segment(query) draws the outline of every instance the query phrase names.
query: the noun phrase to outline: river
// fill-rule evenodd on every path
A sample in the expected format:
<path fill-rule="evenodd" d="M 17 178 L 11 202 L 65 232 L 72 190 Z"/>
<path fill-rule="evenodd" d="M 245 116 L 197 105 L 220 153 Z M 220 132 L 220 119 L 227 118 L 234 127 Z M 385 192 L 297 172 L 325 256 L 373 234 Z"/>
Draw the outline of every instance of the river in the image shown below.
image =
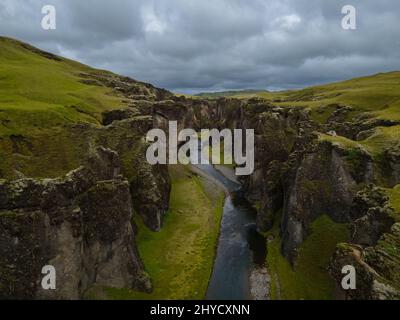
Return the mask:
<path fill-rule="evenodd" d="M 256 212 L 254 208 L 244 199 L 240 184 L 231 180 L 225 176 L 213 166 L 208 164 L 193 165 L 204 174 L 222 184 L 228 192 L 224 205 L 219 237 L 213 269 L 206 295 L 206 299 L 215 300 L 242 300 L 257 299 L 254 295 L 254 291 L 263 291 L 263 288 L 252 288 L 252 286 L 261 286 L 263 281 L 259 281 L 259 276 L 256 281 L 251 281 L 251 276 L 253 271 L 264 269 L 265 258 L 266 254 L 266 243 L 265 238 L 257 233 L 255 224 Z M 269 279 L 264 279 L 265 284 Z M 265 291 L 265 295 L 269 294 Z"/>

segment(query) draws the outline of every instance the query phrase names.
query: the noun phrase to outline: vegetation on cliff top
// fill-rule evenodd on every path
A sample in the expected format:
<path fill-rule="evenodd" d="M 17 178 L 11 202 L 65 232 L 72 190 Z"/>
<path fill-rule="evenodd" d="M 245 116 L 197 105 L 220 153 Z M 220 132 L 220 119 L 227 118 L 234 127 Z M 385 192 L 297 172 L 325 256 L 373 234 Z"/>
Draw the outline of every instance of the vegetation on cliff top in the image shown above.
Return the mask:
<path fill-rule="evenodd" d="M 337 106 L 347 106 L 351 107 L 351 111 L 347 113 L 346 120 L 350 121 L 358 114 L 364 113 L 372 118 L 393 121 L 400 121 L 400 70 L 395 72 L 381 73 L 374 75 L 352 79 L 345 81 L 311 87 L 299 90 L 292 90 L 277 92 L 262 91 L 229 93 L 227 96 L 241 99 L 246 99 L 254 97 L 261 97 L 273 104 L 279 106 L 286 106 L 299 107 L 310 109 L 312 119 L 321 123 L 325 123 L 329 116 L 336 110 Z M 396 125 L 389 127 L 378 127 L 375 133 L 370 137 L 364 140 L 357 142 L 371 152 L 377 154 L 381 153 L 387 146 L 398 142 L 400 138 L 400 125 Z M 335 137 L 336 141 L 341 137 Z"/>
<path fill-rule="evenodd" d="M 372 112 L 375 116 L 383 119 L 400 120 L 400 71 L 395 72 L 383 73 L 329 84 L 316 86 L 298 90 L 292 90 L 276 92 L 262 91 L 237 92 L 235 93 L 229 92 L 230 97 L 242 98 L 261 97 L 277 105 L 286 106 L 296 106 L 315 109 L 315 111 L 320 108 L 329 110 L 332 105 L 338 104 L 350 106 L 354 107 L 354 112 L 367 111 Z M 211 96 L 214 94 L 204 95 L 202 96 Z M 218 94 L 223 96 L 223 93 Z"/>

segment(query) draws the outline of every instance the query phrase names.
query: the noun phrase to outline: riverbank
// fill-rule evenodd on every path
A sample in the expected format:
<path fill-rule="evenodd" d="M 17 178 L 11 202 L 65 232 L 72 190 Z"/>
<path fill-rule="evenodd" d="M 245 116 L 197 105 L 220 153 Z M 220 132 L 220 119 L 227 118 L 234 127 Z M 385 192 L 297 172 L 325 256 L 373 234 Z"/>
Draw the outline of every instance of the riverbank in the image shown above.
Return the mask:
<path fill-rule="evenodd" d="M 97 295 L 109 299 L 203 299 L 206 292 L 214 261 L 215 252 L 223 209 L 224 192 L 220 186 L 209 179 L 197 176 L 186 167 L 181 165 L 170 166 L 170 172 L 172 180 L 172 188 L 170 202 L 170 209 L 165 218 L 162 230 L 155 233 L 145 227 L 137 215 L 135 220 L 138 230 L 137 240 L 139 252 L 152 281 L 153 292 L 148 294 L 125 289 L 103 288 L 101 294 L 97 290 Z"/>
<path fill-rule="evenodd" d="M 266 264 L 271 277 L 270 288 L 270 298 L 274 300 L 330 300 L 334 298 L 335 282 L 329 275 L 327 271 L 329 260 L 335 249 L 337 243 L 347 241 L 349 237 L 349 233 L 347 225 L 333 222 L 328 216 L 324 215 L 317 218 L 311 225 L 310 234 L 299 249 L 298 256 L 294 267 L 281 255 L 281 244 L 280 229 L 279 225 L 280 219 L 277 219 L 272 230 L 267 235 L 267 251 Z"/>

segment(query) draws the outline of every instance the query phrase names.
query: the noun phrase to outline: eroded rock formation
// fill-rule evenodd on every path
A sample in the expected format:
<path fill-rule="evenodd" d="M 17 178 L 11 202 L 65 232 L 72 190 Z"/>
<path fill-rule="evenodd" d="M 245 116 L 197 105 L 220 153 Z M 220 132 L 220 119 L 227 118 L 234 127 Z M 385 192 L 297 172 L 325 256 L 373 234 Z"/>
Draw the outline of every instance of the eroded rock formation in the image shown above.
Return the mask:
<path fill-rule="evenodd" d="M 382 169 L 367 151 L 359 147 L 345 147 L 326 138 L 323 134 L 331 132 L 356 140 L 372 135 L 377 126 L 392 126 L 391 122 L 376 121 L 362 115 L 349 122 L 345 116 L 352 109 L 345 106 L 330 106 L 333 112 L 324 125 L 312 120 L 308 109 L 295 107 L 279 107 L 259 98 L 244 100 L 228 99 L 206 100 L 177 97 L 166 91 L 127 78 L 100 74 L 84 74 L 82 82 L 109 87 L 124 100 L 120 109 L 106 112 L 101 116 L 103 125 L 77 124 L 68 129 L 67 140 L 73 142 L 78 154 L 84 155 L 89 150 L 101 146 L 115 151 L 102 151 L 101 161 L 93 161 L 61 178 L 42 180 L 23 178 L 24 171 L 21 165 L 14 167 L 21 179 L 0 182 L 0 226 L 2 235 L 0 265 L 2 278 L 0 292 L 3 297 L 58 298 L 80 298 L 89 286 L 96 284 L 149 290 L 149 284 L 137 253 L 131 223 L 132 208 L 140 215 L 146 226 L 154 231 L 160 231 L 168 206 L 171 184 L 166 165 L 150 166 L 145 159 L 145 152 L 148 145 L 144 138 L 148 130 L 155 128 L 168 129 L 168 121 L 178 121 L 178 129 L 224 128 L 255 129 L 255 172 L 242 179 L 247 199 L 258 206 L 257 226 L 260 231 L 268 231 L 278 217 L 277 212 L 281 210 L 282 253 L 293 263 L 296 259 L 298 249 L 308 236 L 310 224 L 320 215 L 327 214 L 336 222 L 351 223 L 352 243 L 339 246 L 331 262 L 331 272 L 338 281 L 342 263 L 355 263 L 361 275 L 360 291 L 351 293 L 348 298 L 397 298 L 399 256 L 392 248 L 399 248 L 399 227 L 377 189 L 363 190 L 366 185 L 382 178 L 390 187 L 400 183 L 398 147 L 393 146 L 386 150 L 383 161 L 389 165 Z M 45 264 L 56 264 L 61 282 L 69 283 L 57 297 L 39 290 L 40 268 Z M 35 142 L 18 139 L 9 143 L 20 154 L 28 148 L 35 158 Z M 121 164 L 114 164 L 118 154 Z M 119 167 L 123 176 L 118 176 Z"/>
<path fill-rule="evenodd" d="M 120 173 L 120 162 L 117 154 L 109 149 L 98 148 L 92 154 L 85 165 L 60 178 L 36 180 L 26 178 L 13 181 L 0 181 L 0 256 L 1 276 L 0 297 L 6 299 L 12 298 L 27 299 L 80 299 L 91 285 L 133 288 L 140 290 L 150 290 L 151 286 L 145 273 L 136 248 L 132 223 L 132 204 L 128 181 Z M 44 265 L 55 266 L 57 290 L 43 290 L 41 286 L 41 271 Z"/>

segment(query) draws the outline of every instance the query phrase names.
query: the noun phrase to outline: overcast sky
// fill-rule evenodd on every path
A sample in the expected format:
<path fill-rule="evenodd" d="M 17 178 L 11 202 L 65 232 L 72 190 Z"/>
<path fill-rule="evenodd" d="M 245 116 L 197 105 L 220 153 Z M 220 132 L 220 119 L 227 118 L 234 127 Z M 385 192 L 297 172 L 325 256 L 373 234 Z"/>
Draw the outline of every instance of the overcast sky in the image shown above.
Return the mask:
<path fill-rule="evenodd" d="M 225 89 L 268 89 L 272 90 L 302 87 L 386 71 L 400 70 L 400 0 L 180 0 L 0 0 L 0 34 L 17 38 L 49 51 L 74 59 L 99 68 L 107 69 L 178 92 L 218 91 Z M 53 4 L 57 10 L 57 30 L 44 31 L 41 27 L 42 5 Z M 344 30 L 341 25 L 342 7 L 347 4 L 355 6 L 357 10 L 357 30 Z"/>

